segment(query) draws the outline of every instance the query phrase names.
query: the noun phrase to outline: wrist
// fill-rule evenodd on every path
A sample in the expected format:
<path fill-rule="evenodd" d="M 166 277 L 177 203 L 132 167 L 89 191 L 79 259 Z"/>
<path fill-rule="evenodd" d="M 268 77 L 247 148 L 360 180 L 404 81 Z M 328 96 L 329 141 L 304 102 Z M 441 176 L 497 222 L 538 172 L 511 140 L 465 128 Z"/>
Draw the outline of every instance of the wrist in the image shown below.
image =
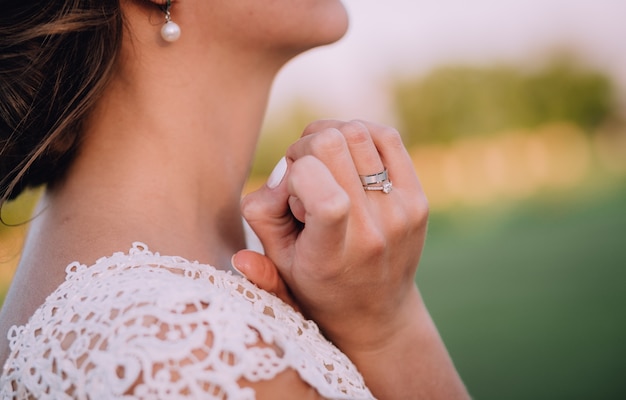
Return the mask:
<path fill-rule="evenodd" d="M 376 353 L 387 348 L 394 343 L 400 343 L 414 336 L 424 318 L 429 317 L 416 286 L 412 284 L 400 302 L 394 302 L 380 308 L 374 312 L 352 313 L 345 315 L 337 315 L 325 322 L 319 321 L 320 327 L 327 338 L 348 355 L 359 353 Z"/>
<path fill-rule="evenodd" d="M 469 396 L 457 372 L 444 344 L 416 287 L 411 295 L 386 326 L 372 329 L 365 328 L 364 334 L 337 339 L 335 343 L 352 361 L 360 371 L 373 394 L 378 398 L 400 399 L 413 398 L 419 393 L 425 398 L 452 400 L 468 400 Z"/>

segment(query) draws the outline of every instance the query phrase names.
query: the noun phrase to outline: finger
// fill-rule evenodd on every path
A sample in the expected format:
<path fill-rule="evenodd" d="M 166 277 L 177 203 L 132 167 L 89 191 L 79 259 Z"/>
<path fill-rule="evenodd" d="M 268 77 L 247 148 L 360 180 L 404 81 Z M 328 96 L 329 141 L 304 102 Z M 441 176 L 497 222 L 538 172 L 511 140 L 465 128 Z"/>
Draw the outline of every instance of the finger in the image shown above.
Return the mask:
<path fill-rule="evenodd" d="M 330 119 L 323 119 L 321 120 L 317 120 L 310 123 L 306 126 L 302 133 L 302 137 L 327 129 L 332 128 L 339 129 L 339 127 L 345 123 L 345 121 Z"/>
<path fill-rule="evenodd" d="M 312 156 L 305 156 L 292 163 L 290 174 L 286 177 L 289 192 L 300 200 L 305 211 L 306 224 L 300 235 L 296 244 L 298 256 L 302 256 L 304 260 L 320 260 L 320 255 L 327 254 L 329 258 L 324 260 L 329 272 L 335 266 L 332 257 L 337 257 L 341 255 L 345 245 L 351 203 L 348 194 L 336 181 L 333 175 L 323 162 Z M 321 271 L 308 271 L 313 274 Z M 314 266 L 319 268 L 319 262 Z"/>
<path fill-rule="evenodd" d="M 268 179 L 268 183 L 256 191 L 249 194 L 242 199 L 241 206 L 242 214 L 261 242 L 267 254 L 271 256 L 277 256 L 292 244 L 298 229 L 290 210 L 288 200 L 290 196 L 283 178 L 287 173 L 288 166 L 284 158 L 279 163 Z"/>
<path fill-rule="evenodd" d="M 401 188 L 405 190 L 422 190 L 414 168 L 413 162 L 404 145 L 400 134 L 396 129 L 386 126 L 370 122 L 360 121 L 365 126 L 366 126 L 377 149 L 383 164 L 388 170 L 389 174 L 389 179 L 393 181 L 394 188 Z"/>
<path fill-rule="evenodd" d="M 250 250 L 241 250 L 233 255 L 231 262 L 233 268 L 239 272 L 249 280 L 255 284 L 260 288 L 266 291 L 274 294 L 286 303 L 297 309 L 297 306 L 280 275 L 276 266 L 268 257 Z"/>
<path fill-rule="evenodd" d="M 368 130 L 384 166 L 389 170 L 394 169 L 394 179 L 403 184 L 418 184 L 412 161 L 403 143 L 400 135 L 396 129 L 383 125 L 367 121 L 357 120 L 349 122 L 352 124 L 361 124 Z M 339 130 L 347 123 L 343 121 L 333 120 L 320 120 L 311 123 L 305 129 L 303 133 L 303 137 L 311 135 L 323 130 L 333 128 Z M 361 175 L 366 175 L 367 167 L 359 167 L 364 169 L 359 169 Z M 366 162 L 371 162 L 371 159 L 365 158 Z"/>
<path fill-rule="evenodd" d="M 345 137 L 337 128 L 327 128 L 315 133 L 309 134 L 303 137 L 293 144 L 287 150 L 287 157 L 294 162 L 306 156 L 312 156 L 323 163 L 332 174 L 336 182 L 340 184 L 351 196 L 358 196 L 362 189 L 356 168 L 348 147 Z"/>
<path fill-rule="evenodd" d="M 290 196 L 288 201 L 291 212 L 295 219 L 302 223 L 306 223 L 306 211 L 302 203 L 298 198 L 294 196 Z"/>
<path fill-rule="evenodd" d="M 346 122 L 335 120 L 320 120 L 312 123 L 307 126 L 303 132 L 303 136 L 307 136 L 326 129 L 338 129 L 344 136 L 356 168 L 360 175 L 369 175 L 381 172 L 384 168 L 380 159 L 380 156 L 372 139 L 367 125 L 363 121 L 355 120 Z"/>
<path fill-rule="evenodd" d="M 389 178 L 393 183 L 394 192 L 404 194 L 400 196 L 395 196 L 399 202 L 397 206 L 392 209 L 388 208 L 384 209 L 385 214 L 382 219 L 386 226 L 404 226 L 409 231 L 415 227 L 419 228 L 425 224 L 428 217 L 428 202 L 420 183 L 411 158 L 407 151 L 397 130 L 389 127 L 369 122 L 363 122 L 368 128 L 375 144 L 381 156 L 382 161 L 388 170 Z"/>
<path fill-rule="evenodd" d="M 381 172 L 384 168 L 380 155 L 377 149 L 367 126 L 359 121 L 351 121 L 343 124 L 339 129 L 346 139 L 347 144 L 352 158 L 359 175 L 369 175 Z"/>

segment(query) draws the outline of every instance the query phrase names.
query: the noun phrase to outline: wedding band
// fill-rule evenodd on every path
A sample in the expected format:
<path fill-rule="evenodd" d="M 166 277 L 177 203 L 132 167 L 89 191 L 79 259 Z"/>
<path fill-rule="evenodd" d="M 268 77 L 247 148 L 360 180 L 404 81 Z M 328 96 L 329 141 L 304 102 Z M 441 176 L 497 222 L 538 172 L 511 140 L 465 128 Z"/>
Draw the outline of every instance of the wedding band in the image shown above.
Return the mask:
<path fill-rule="evenodd" d="M 384 171 L 375 174 L 367 175 L 359 175 L 362 185 L 367 185 L 378 184 L 383 182 L 388 181 L 388 174 L 387 169 L 382 170 Z"/>
<path fill-rule="evenodd" d="M 389 179 L 388 173 L 387 169 L 382 170 L 384 171 L 375 174 L 367 175 L 359 175 L 360 180 L 365 191 L 381 191 L 386 194 L 390 193 L 392 190 L 392 183 Z"/>
<path fill-rule="evenodd" d="M 363 185 L 363 189 L 367 191 L 381 191 L 386 194 L 390 193 L 392 190 L 392 182 L 388 180 L 384 182 L 382 182 L 382 185 Z"/>

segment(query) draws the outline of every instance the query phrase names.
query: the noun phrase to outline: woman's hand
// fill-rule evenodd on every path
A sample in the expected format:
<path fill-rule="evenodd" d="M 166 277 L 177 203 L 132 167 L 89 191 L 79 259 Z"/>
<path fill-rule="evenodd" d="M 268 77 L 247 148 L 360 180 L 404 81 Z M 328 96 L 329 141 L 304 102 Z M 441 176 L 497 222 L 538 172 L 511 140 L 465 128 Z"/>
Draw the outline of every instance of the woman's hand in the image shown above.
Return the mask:
<path fill-rule="evenodd" d="M 267 186 L 246 197 L 242 204 L 243 214 L 259 237 L 268 256 L 273 262 L 305 314 L 316 321 L 331 340 L 338 342 L 349 341 L 359 345 L 369 345 L 381 340 L 385 340 L 406 321 L 401 312 L 414 302 L 416 289 L 413 281 L 424 241 L 427 212 L 427 203 L 414 170 L 412 162 L 403 145 L 399 134 L 394 129 L 365 122 L 318 121 L 307 127 L 302 138 L 287 150 L 288 171 L 277 187 Z M 381 191 L 365 191 L 358 176 L 379 173 L 386 168 L 394 189 L 388 194 Z"/>
<path fill-rule="evenodd" d="M 233 264 L 261 287 L 275 292 L 288 302 L 295 303 L 306 316 L 316 321 L 326 336 L 355 362 L 373 393 L 380 398 L 467 398 L 467 394 L 421 299 L 414 280 L 425 237 L 428 206 L 410 158 L 396 130 L 367 122 L 318 121 L 308 126 L 300 139 L 287 150 L 286 161 L 281 162 L 264 187 L 246 197 L 242 203 L 243 215 L 261 240 L 268 258 L 244 250 L 233 257 Z M 391 191 L 365 190 L 359 177 L 380 173 L 386 169 L 393 185 Z"/>
<path fill-rule="evenodd" d="M 231 262 L 234 268 L 241 274 L 260 288 L 275 295 L 283 301 L 292 306 L 296 311 L 301 311 L 297 303 L 290 293 L 272 260 L 266 256 L 251 250 L 239 250 L 232 258 Z"/>

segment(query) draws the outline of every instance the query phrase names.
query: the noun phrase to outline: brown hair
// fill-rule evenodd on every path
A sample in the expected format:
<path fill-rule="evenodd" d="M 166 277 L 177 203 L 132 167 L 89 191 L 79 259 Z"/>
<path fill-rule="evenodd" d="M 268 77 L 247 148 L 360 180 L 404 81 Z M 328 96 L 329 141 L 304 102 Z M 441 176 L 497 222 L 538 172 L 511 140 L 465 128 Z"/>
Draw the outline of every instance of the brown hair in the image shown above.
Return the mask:
<path fill-rule="evenodd" d="M 122 39 L 123 23 L 119 0 L 0 0 L 0 204 L 19 195 L 25 188 L 54 183 L 61 178 L 75 155 L 81 138 L 82 124 L 106 85 L 115 67 Z"/>

